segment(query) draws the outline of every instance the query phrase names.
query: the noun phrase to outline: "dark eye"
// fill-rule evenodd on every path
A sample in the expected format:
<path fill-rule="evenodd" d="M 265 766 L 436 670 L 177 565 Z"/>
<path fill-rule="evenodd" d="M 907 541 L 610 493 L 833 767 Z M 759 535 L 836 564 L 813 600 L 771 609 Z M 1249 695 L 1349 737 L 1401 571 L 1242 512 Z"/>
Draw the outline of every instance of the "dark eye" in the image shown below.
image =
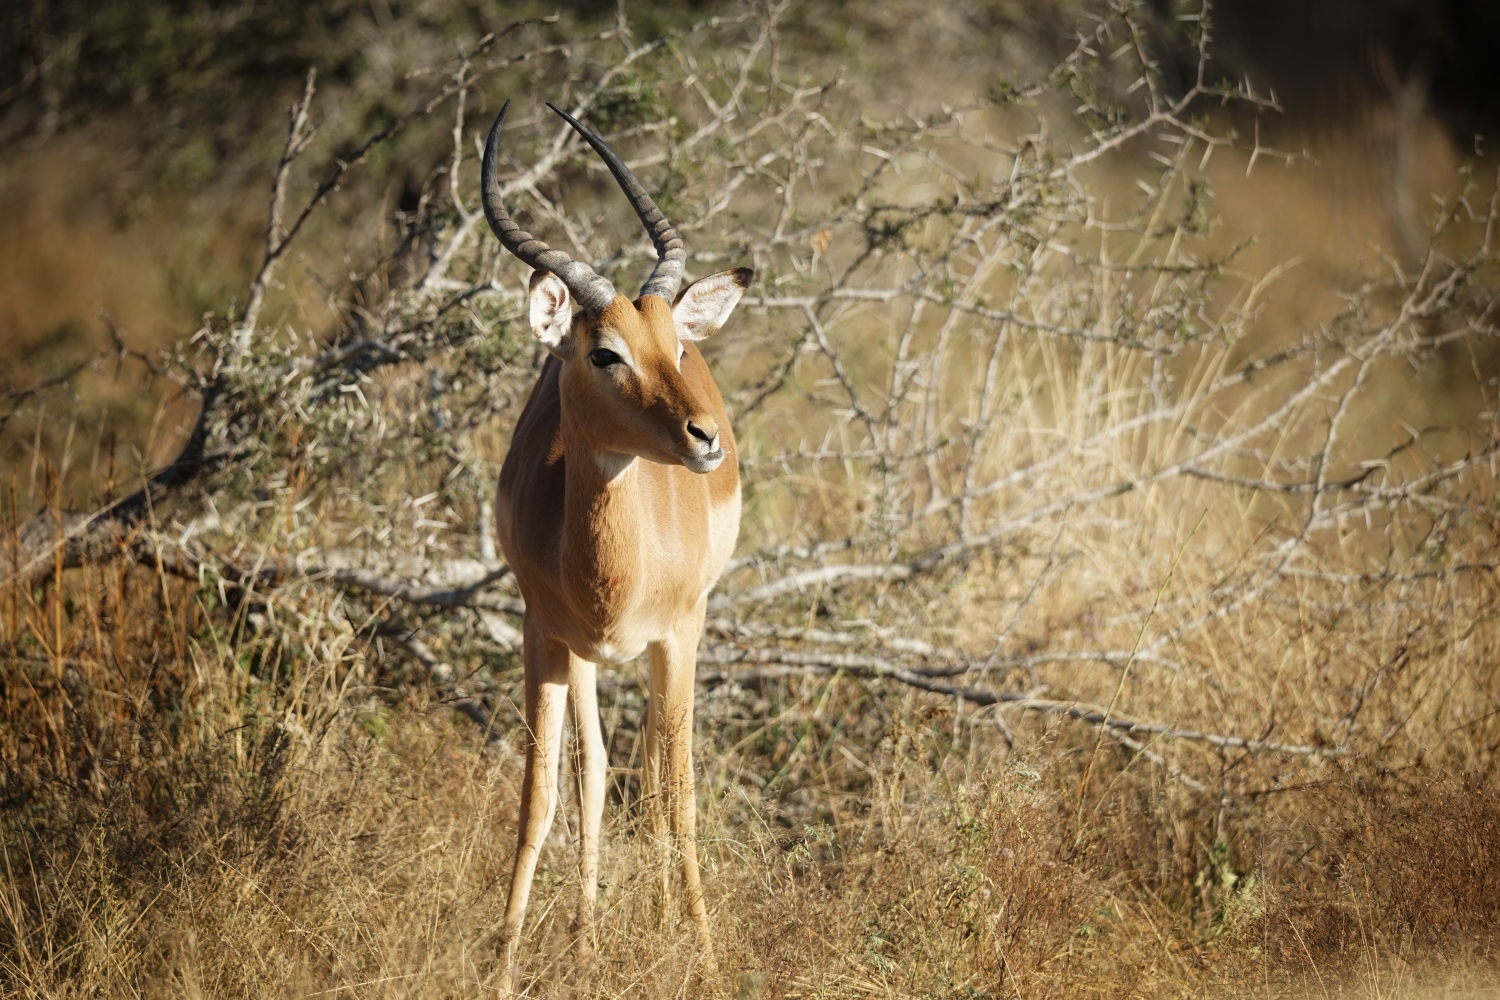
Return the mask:
<path fill-rule="evenodd" d="M 622 362 L 622 358 L 613 351 L 602 348 L 597 348 L 590 352 L 589 358 L 593 365 L 599 368 L 605 368 Z"/>

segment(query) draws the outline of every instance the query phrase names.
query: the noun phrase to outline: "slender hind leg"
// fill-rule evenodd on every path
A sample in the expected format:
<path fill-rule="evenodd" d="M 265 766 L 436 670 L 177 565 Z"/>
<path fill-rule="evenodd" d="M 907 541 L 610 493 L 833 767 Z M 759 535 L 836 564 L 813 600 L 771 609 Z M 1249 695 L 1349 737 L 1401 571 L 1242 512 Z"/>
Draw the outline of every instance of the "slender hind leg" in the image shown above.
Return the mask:
<path fill-rule="evenodd" d="M 585 971 L 594 955 L 593 925 L 598 883 L 601 826 L 605 797 L 607 758 L 600 725 L 597 698 L 597 668 L 594 663 L 569 655 L 569 701 L 577 743 L 575 770 L 578 780 L 581 840 L 580 874 L 581 898 L 575 927 L 580 965 Z"/>
<path fill-rule="evenodd" d="M 501 970 L 499 991 L 501 998 L 512 994 L 512 964 L 535 873 L 540 848 L 551 827 L 557 804 L 560 748 L 569 674 L 569 652 L 564 644 L 543 637 L 528 614 L 524 624 L 525 713 L 528 735 L 518 823 L 518 840 L 508 901 L 498 948 Z"/>

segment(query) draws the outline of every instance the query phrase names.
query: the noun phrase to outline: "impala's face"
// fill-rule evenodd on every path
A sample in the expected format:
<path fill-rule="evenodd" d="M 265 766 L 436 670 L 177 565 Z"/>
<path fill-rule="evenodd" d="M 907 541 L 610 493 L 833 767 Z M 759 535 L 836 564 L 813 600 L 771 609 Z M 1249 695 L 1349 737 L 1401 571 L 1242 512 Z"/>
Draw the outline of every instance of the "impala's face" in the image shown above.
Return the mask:
<path fill-rule="evenodd" d="M 642 296 L 637 305 L 619 295 L 598 317 L 572 316 L 566 288 L 556 277 L 541 271 L 532 280 L 532 324 L 534 332 L 564 364 L 559 383 L 565 418 L 594 446 L 606 471 L 612 473 L 635 457 L 707 474 L 725 460 L 717 421 L 681 370 L 688 352 L 687 342 L 711 335 L 725 321 L 752 277 L 748 270 L 740 269 L 710 276 L 687 288 L 674 308 L 655 295 Z M 703 364 L 694 348 L 688 364 Z"/>
<path fill-rule="evenodd" d="M 579 316 L 568 339 L 573 340 L 562 376 L 564 405 L 582 416 L 581 426 L 602 451 L 636 456 L 664 464 L 680 464 L 700 474 L 713 471 L 724 459 L 716 420 L 682 375 L 681 362 L 686 345 L 678 339 L 670 310 L 658 296 L 644 297 L 638 308 L 620 296 L 596 321 Z"/>

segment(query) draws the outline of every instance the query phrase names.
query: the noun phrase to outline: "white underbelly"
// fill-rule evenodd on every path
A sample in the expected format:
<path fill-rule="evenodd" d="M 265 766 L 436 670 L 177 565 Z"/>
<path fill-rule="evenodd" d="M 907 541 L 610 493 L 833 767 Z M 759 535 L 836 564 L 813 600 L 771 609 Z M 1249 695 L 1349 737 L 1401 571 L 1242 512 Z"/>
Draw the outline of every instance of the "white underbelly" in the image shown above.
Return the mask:
<path fill-rule="evenodd" d="M 616 643 L 601 643 L 588 650 L 573 650 L 581 658 L 596 663 L 618 665 L 634 659 L 644 651 L 648 643 L 646 641 L 633 640 Z"/>

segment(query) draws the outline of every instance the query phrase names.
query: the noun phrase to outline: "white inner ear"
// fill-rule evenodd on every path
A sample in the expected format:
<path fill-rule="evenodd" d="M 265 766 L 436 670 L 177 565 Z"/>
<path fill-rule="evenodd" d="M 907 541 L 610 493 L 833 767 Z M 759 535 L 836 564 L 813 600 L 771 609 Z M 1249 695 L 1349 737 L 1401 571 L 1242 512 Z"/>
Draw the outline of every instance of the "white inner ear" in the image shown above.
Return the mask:
<path fill-rule="evenodd" d="M 732 270 L 708 276 L 690 286 L 672 309 L 679 339 L 697 341 L 710 336 L 723 326 L 745 292 L 738 274 Z"/>
<path fill-rule="evenodd" d="M 572 319 L 571 301 L 567 288 L 559 278 L 550 272 L 538 270 L 533 273 L 530 283 L 529 318 L 533 335 L 551 350 L 557 350 L 570 330 Z"/>

